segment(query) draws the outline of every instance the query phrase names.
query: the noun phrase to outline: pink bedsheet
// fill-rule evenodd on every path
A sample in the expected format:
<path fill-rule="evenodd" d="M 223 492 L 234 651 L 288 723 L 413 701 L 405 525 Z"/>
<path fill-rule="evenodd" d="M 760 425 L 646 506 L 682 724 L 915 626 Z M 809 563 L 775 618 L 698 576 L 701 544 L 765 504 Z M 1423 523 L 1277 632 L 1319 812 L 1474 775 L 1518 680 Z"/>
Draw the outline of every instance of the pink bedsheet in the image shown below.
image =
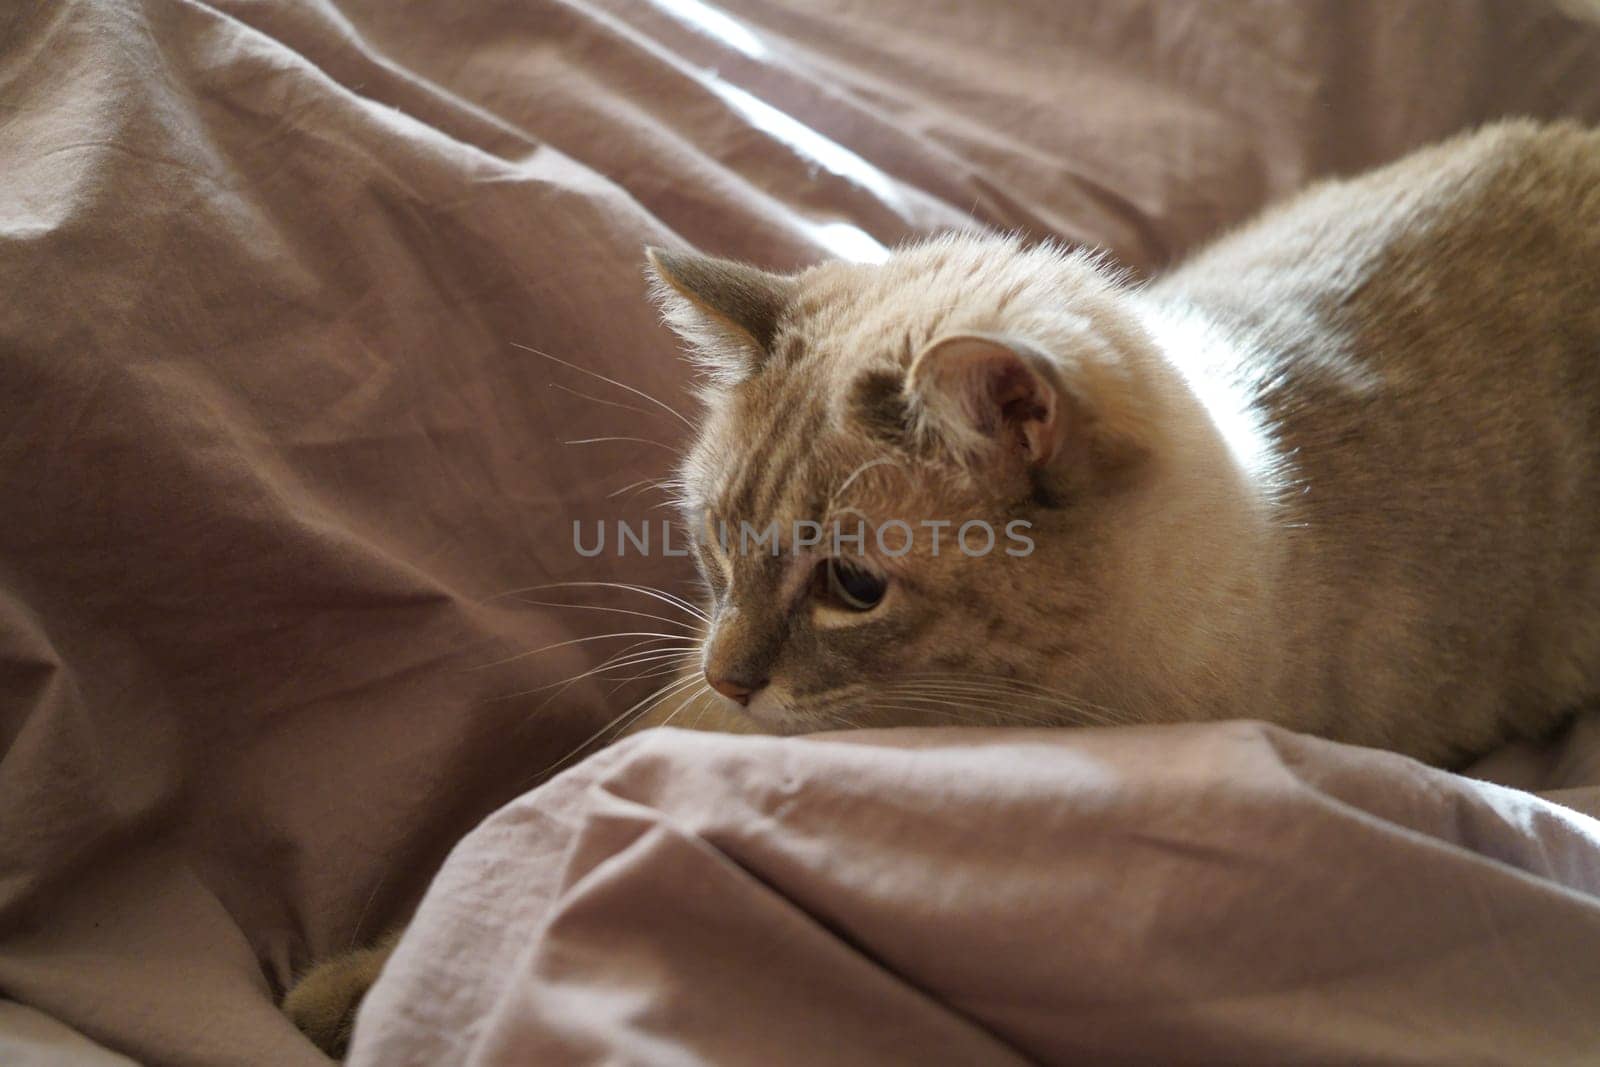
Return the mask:
<path fill-rule="evenodd" d="M 456 848 L 360 1015 L 350 1062 L 359 1065 L 676 1064 L 1550 1064 L 1595 1063 L 1600 1027 L 1600 822 L 1526 794 L 1435 771 L 1396 756 L 1332 744 L 1249 723 L 1079 731 L 943 730 L 860 732 L 799 741 L 654 730 L 618 745 L 500 811 Z"/>

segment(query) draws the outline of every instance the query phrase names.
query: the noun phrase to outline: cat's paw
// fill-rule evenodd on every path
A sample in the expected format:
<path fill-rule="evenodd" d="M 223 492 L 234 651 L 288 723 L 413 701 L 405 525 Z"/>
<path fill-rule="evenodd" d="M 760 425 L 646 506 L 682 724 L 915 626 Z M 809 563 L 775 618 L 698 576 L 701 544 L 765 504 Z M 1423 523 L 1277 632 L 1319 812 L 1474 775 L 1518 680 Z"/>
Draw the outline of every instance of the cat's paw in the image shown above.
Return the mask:
<path fill-rule="evenodd" d="M 299 978 L 287 992 L 282 1003 L 282 1010 L 322 1051 L 335 1058 L 342 1058 L 347 1050 L 352 1033 L 357 1012 L 366 993 L 377 977 L 392 950 L 395 938 L 391 937 L 374 947 L 354 951 L 322 961 Z"/>

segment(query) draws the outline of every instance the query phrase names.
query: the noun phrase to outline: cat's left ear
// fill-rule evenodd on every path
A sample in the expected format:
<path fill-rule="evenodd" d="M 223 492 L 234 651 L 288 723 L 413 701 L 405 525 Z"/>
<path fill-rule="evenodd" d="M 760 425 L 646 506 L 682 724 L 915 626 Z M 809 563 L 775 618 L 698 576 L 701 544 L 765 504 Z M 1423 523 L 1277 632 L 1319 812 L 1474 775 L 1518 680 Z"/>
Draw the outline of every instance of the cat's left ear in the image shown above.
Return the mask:
<path fill-rule="evenodd" d="M 969 467 L 999 462 L 1031 470 L 1066 466 L 1120 466 L 1144 452 L 1130 420 L 1118 418 L 1086 382 L 1024 339 L 973 333 L 943 336 L 928 344 L 913 360 L 905 384 L 914 424 L 925 436 L 935 438 Z"/>
<path fill-rule="evenodd" d="M 771 273 L 749 265 L 696 253 L 649 248 L 646 252 L 654 296 L 668 324 L 683 338 L 696 358 L 714 378 L 730 385 L 746 379 L 759 370 L 771 352 L 783 314 L 794 298 L 796 283 L 792 277 Z"/>
<path fill-rule="evenodd" d="M 987 335 L 966 334 L 941 337 L 921 351 L 911 365 L 905 386 L 919 415 L 920 429 L 937 437 L 964 459 L 995 451 L 1021 459 L 1029 467 L 1042 467 L 1055 458 L 1065 440 L 1070 402 L 1059 375 L 1046 356 L 1019 342 Z"/>

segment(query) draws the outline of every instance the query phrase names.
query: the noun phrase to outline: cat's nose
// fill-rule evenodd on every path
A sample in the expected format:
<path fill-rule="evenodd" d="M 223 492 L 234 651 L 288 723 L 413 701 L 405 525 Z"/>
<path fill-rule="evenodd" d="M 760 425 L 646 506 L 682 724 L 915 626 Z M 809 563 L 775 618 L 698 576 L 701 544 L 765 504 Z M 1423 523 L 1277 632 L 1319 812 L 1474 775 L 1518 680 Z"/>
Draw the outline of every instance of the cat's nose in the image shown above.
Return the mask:
<path fill-rule="evenodd" d="M 707 671 L 706 680 L 712 689 L 744 706 L 748 705 L 750 697 L 766 685 L 768 680 L 753 681 L 729 676 L 716 676 Z"/>

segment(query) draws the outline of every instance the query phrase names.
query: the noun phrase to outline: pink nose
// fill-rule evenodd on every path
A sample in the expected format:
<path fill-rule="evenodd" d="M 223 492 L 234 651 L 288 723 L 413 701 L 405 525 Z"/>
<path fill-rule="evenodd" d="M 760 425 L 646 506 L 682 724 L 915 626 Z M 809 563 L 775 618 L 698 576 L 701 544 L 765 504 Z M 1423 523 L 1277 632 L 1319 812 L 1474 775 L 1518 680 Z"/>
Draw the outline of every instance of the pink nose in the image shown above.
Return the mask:
<path fill-rule="evenodd" d="M 744 706 L 748 705 L 751 695 L 767 685 L 766 678 L 754 683 L 727 677 L 715 677 L 707 672 L 706 678 L 708 683 L 714 690 Z"/>

